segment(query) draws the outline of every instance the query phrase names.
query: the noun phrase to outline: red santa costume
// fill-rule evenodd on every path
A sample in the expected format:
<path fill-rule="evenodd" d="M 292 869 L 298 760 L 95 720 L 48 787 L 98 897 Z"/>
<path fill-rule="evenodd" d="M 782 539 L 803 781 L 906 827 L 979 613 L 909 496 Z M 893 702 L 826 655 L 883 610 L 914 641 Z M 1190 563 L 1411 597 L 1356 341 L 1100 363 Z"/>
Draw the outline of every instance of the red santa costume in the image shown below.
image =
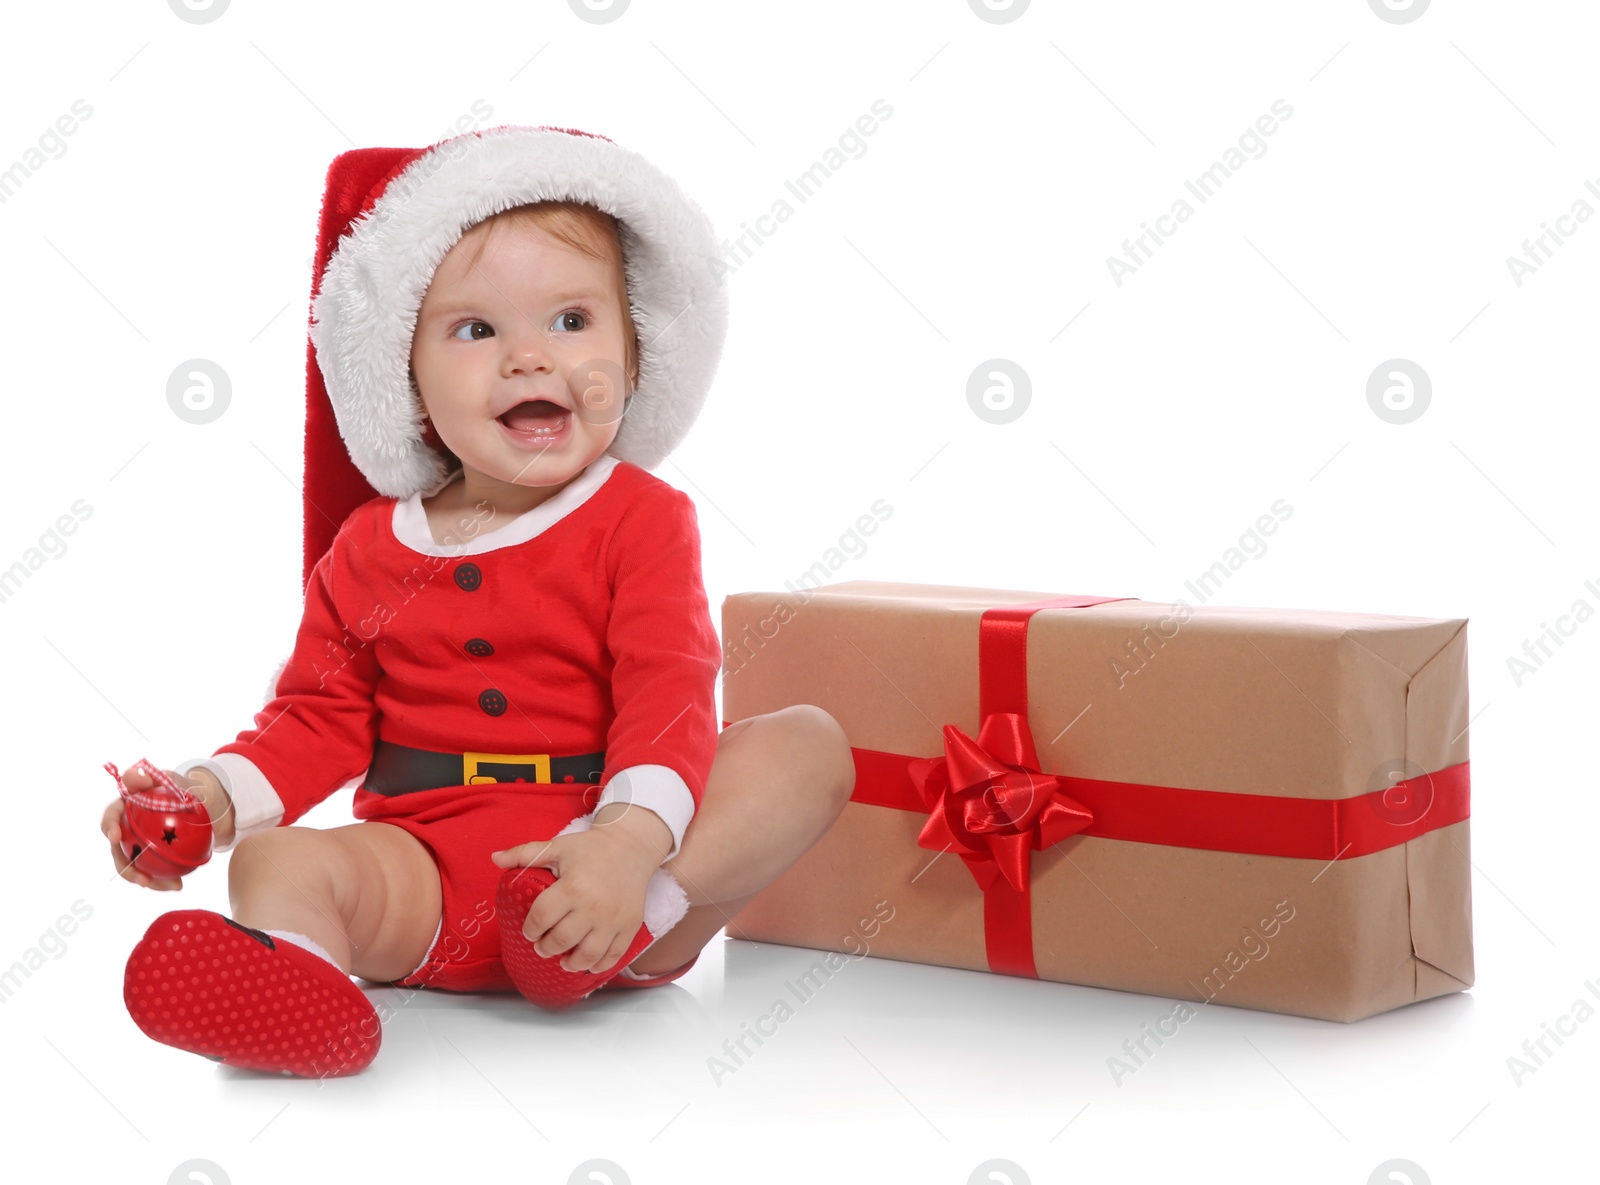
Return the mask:
<path fill-rule="evenodd" d="M 675 856 L 703 793 L 718 738 L 713 689 L 722 658 L 702 582 L 696 513 L 689 497 L 648 472 L 679 443 L 701 408 L 726 334 L 726 293 L 707 264 L 719 255 L 710 221 L 663 173 L 607 139 L 562 129 L 505 126 L 455 137 L 421 150 L 365 149 L 341 154 L 330 167 L 321 219 L 307 363 L 304 614 L 294 646 L 253 726 L 211 755 L 175 768 L 208 768 L 231 794 L 238 839 L 294 821 L 334 792 L 355 784 L 354 815 L 400 826 L 428 846 L 440 870 L 444 911 L 429 955 L 399 983 L 463 990 L 514 990 L 501 962 L 491 851 L 581 828 L 598 807 L 625 800 L 654 810 L 671 828 Z M 456 477 L 424 435 L 423 406 L 407 367 L 417 312 L 437 264 L 468 228 L 494 213 L 543 199 L 584 201 L 616 217 L 639 348 L 639 379 L 611 448 L 553 497 L 499 529 L 436 541 L 421 503 Z M 663 903 L 658 869 L 644 919 L 657 936 L 684 908 Z"/>
<path fill-rule="evenodd" d="M 401 826 L 431 848 L 440 870 L 445 907 L 432 952 L 406 982 L 471 990 L 514 990 L 500 963 L 492 907 L 501 869 L 488 858 L 492 850 L 556 835 L 571 819 L 624 799 L 657 811 L 673 830 L 673 855 L 703 791 L 718 737 L 713 694 L 721 654 L 703 590 L 694 507 L 687 496 L 632 464 L 604 455 L 556 495 L 505 526 L 456 543 L 436 543 L 417 493 L 408 499 L 376 498 L 353 511 L 311 575 L 296 646 L 255 726 L 200 764 L 228 779 L 239 837 L 291 822 L 355 777 L 354 815 Z"/>

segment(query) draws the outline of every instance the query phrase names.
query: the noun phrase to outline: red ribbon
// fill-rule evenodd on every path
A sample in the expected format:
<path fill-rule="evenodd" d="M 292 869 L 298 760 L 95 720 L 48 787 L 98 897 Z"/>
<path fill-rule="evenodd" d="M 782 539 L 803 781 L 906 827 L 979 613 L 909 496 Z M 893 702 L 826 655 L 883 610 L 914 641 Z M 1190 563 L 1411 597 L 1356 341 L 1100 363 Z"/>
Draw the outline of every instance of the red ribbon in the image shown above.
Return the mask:
<path fill-rule="evenodd" d="M 1064 793 L 1064 779 L 1041 773 L 1026 718 L 1016 713 L 997 713 L 986 717 L 976 742 L 952 724 L 944 726 L 945 757 L 910 760 L 904 767 L 930 814 L 919 835 L 918 845 L 941 852 L 955 849 L 984 893 L 986 946 L 992 971 L 1036 977 L 1031 953 L 1031 850 L 1042 850 L 1082 830 L 1093 821 L 1093 813 Z"/>
<path fill-rule="evenodd" d="M 1367 855 L 1469 817 L 1469 763 L 1463 762 L 1364 795 L 1341 799 L 1300 798 L 1116 782 L 1042 773 L 1028 722 L 1026 643 L 1029 618 L 1043 608 L 1080 608 L 1127 598 L 1069 596 L 987 609 L 979 621 L 979 737 L 974 740 L 952 724 L 943 726 L 944 756 L 928 759 L 852 747 L 857 780 L 852 801 L 928 814 L 917 841 L 924 848 L 958 853 L 984 895 L 986 951 L 991 971 L 1036 978 L 1031 923 L 1031 855 L 1076 834 L 1170 846 L 1333 861 Z"/>

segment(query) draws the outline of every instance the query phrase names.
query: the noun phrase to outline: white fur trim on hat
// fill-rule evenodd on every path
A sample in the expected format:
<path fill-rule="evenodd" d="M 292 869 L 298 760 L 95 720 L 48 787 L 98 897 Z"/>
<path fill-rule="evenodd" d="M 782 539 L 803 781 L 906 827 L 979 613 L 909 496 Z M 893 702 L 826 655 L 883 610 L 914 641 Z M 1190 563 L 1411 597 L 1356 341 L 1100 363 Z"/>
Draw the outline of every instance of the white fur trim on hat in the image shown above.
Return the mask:
<path fill-rule="evenodd" d="M 424 409 L 408 373 L 412 339 L 422 299 L 439 263 L 470 226 L 511 207 L 547 199 L 590 203 L 618 219 L 631 311 L 639 339 L 639 382 L 608 453 L 646 469 L 654 468 L 679 444 L 703 407 L 727 330 L 727 291 L 712 268 L 720 253 L 710 219 L 671 179 L 637 154 L 605 139 L 553 130 L 506 128 L 466 134 L 437 144 L 393 178 L 370 212 L 355 221 L 328 263 L 313 309 L 312 340 L 341 435 L 357 468 L 379 494 L 402 499 L 439 483 L 448 462 L 422 441 Z"/>

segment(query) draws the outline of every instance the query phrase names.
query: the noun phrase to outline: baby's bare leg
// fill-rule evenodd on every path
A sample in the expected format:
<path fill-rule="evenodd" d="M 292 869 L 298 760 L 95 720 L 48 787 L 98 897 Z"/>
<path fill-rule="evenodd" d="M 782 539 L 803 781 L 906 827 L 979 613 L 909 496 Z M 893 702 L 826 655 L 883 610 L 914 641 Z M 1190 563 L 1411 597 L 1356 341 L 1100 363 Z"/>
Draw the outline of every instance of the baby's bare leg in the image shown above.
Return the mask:
<path fill-rule="evenodd" d="M 762 888 L 786 871 L 834 823 L 854 788 L 854 767 L 847 736 L 831 715 L 812 705 L 796 705 L 734 724 L 722 732 L 701 805 L 686 831 L 679 853 L 664 865 L 684 889 L 691 907 L 681 921 L 629 965 L 640 974 L 661 973 L 685 964 Z"/>
<path fill-rule="evenodd" d="M 441 889 L 437 868 L 428 849 L 400 826 L 370 821 L 326 830 L 290 826 L 248 836 L 234 849 L 229 869 L 229 891 L 234 921 L 259 930 L 278 929 L 304 934 L 327 950 L 341 969 L 380 984 L 406 975 L 424 959 L 441 915 Z"/>

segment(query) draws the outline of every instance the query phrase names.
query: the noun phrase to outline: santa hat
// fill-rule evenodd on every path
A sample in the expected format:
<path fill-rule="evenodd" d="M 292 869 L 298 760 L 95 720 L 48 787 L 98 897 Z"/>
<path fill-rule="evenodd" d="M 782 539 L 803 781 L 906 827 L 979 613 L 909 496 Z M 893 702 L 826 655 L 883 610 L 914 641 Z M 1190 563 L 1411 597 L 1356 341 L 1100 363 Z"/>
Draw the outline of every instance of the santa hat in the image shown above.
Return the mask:
<path fill-rule="evenodd" d="M 586 202 L 617 219 L 631 312 L 638 338 L 638 383 L 608 454 L 647 469 L 656 467 L 683 438 L 704 404 L 727 330 L 727 294 L 712 264 L 720 253 L 710 219 L 672 180 L 640 156 L 602 136 L 563 128 L 505 125 L 448 138 L 423 149 L 369 148 L 340 153 L 329 167 L 319 225 L 307 360 L 304 581 L 352 509 L 378 495 L 404 499 L 435 486 L 448 475 L 446 458 L 424 441 L 424 409 L 410 375 L 409 358 L 417 315 L 434 270 L 470 226 L 511 207 L 546 200 Z"/>

